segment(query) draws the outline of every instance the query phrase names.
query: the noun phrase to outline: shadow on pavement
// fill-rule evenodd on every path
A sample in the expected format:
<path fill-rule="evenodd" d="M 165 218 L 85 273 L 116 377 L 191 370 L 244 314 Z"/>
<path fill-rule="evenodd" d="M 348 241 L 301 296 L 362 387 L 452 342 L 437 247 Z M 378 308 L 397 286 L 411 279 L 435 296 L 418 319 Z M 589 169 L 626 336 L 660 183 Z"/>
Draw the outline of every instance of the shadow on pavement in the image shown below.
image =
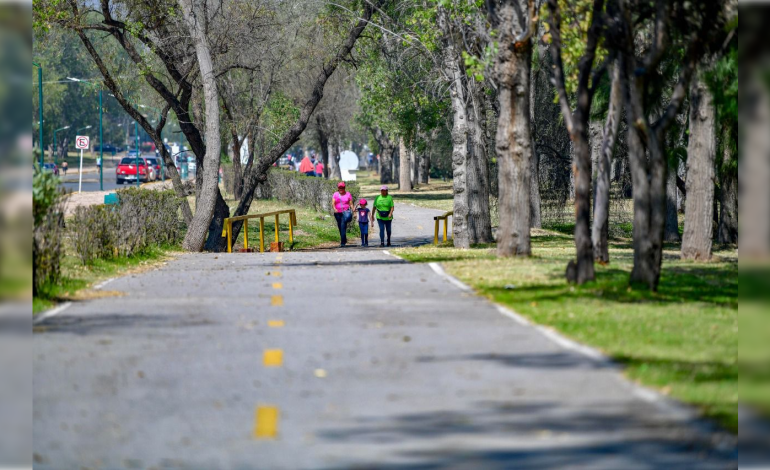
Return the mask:
<path fill-rule="evenodd" d="M 377 465 L 371 468 L 386 469 L 486 468 L 526 469 L 597 468 L 615 469 L 734 468 L 737 464 L 737 452 L 732 448 L 722 452 L 715 450 L 709 439 L 690 432 L 677 431 L 670 423 L 646 419 L 644 410 L 598 402 L 595 406 L 581 406 L 581 412 L 552 402 L 525 403 L 484 401 L 474 403 L 474 409 L 459 411 L 452 410 L 398 415 L 385 418 L 359 418 L 356 425 L 339 429 L 332 429 L 316 434 L 319 439 L 337 444 L 354 445 L 364 443 L 408 444 L 410 450 L 397 451 L 393 456 L 407 462 L 397 464 Z M 460 436 L 469 444 L 460 449 L 435 439 Z M 511 443 L 524 441 L 519 448 L 502 449 L 508 438 Z M 483 445 L 485 437 L 496 444 Z"/>
<path fill-rule="evenodd" d="M 136 327 L 145 329 L 174 328 L 205 326 L 215 324 L 215 322 L 195 316 L 165 315 L 119 314 L 77 315 L 78 316 L 62 314 L 47 319 L 32 330 L 37 333 L 66 333 L 80 335 L 98 334 L 106 330 L 111 330 Z"/>

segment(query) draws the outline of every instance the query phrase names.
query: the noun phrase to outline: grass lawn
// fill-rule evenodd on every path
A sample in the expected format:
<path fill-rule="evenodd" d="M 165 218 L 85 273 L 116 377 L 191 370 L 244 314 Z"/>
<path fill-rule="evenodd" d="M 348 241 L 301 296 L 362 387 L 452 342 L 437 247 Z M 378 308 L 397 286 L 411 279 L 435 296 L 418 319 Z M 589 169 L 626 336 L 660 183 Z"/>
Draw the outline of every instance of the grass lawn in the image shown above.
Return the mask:
<path fill-rule="evenodd" d="M 111 277 L 142 271 L 152 268 L 171 258 L 174 252 L 179 247 L 153 248 L 144 253 L 129 257 L 119 257 L 107 260 L 99 259 L 95 260 L 93 264 L 84 266 L 76 256 L 71 241 L 65 236 L 65 254 L 61 262 L 61 282 L 56 285 L 48 285 L 37 297 L 33 297 L 33 315 L 53 307 L 60 302 L 71 300 L 84 300 L 101 296 L 118 295 L 118 293 L 109 291 L 94 291 L 89 288 L 95 284 Z"/>
<path fill-rule="evenodd" d="M 533 257 L 524 259 L 497 259 L 493 247 L 480 247 L 468 250 L 431 246 L 393 250 L 399 256 L 414 262 L 442 261 L 446 270 L 474 288 L 478 293 L 507 306 L 537 323 L 550 326 L 570 337 L 598 348 L 625 366 L 627 377 L 700 408 L 705 416 L 712 418 L 736 433 L 738 428 L 738 270 L 737 255 L 734 249 L 714 252 L 717 260 L 706 264 L 679 261 L 678 246 L 666 246 L 659 293 L 630 289 L 627 283 L 633 260 L 630 241 L 614 241 L 610 248 L 611 264 L 604 266 L 596 265 L 597 280 L 584 286 L 570 286 L 564 279 L 565 266 L 575 251 L 572 237 L 552 232 L 538 231 L 532 240 Z"/>
<path fill-rule="evenodd" d="M 254 199 L 249 210 L 249 214 L 256 214 L 288 209 L 295 209 L 298 225 L 294 227 L 294 244 L 292 250 L 298 250 L 322 247 L 333 247 L 339 245 L 339 234 L 334 217 L 329 214 L 317 212 L 311 208 L 291 204 L 275 200 Z M 285 245 L 285 249 L 289 250 L 289 217 L 288 214 L 279 216 L 279 238 Z M 259 219 L 250 219 L 249 224 L 249 247 L 259 250 Z M 265 250 L 269 250 L 269 243 L 275 241 L 275 220 L 273 216 L 265 218 Z M 360 236 L 358 225 L 351 222 L 348 226 L 348 238 L 351 243 Z M 233 241 L 233 250 L 243 247 L 243 240 L 244 234 L 242 230 L 237 239 Z M 229 200 L 231 211 L 237 206 L 237 201 Z"/>

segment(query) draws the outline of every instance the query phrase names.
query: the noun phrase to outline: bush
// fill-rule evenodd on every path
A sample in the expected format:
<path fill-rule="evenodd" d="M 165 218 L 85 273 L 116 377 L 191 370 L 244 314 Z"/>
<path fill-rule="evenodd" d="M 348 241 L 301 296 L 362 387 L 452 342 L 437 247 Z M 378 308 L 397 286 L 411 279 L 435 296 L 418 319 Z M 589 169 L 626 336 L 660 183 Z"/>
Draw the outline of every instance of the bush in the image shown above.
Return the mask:
<path fill-rule="evenodd" d="M 74 247 L 78 257 L 84 265 L 89 264 L 98 258 L 107 259 L 112 258 L 117 253 L 119 217 L 118 212 L 114 207 L 101 205 L 87 207 L 81 206 L 76 208 L 74 215 L 68 225 Z"/>
<path fill-rule="evenodd" d="M 272 198 L 288 203 L 312 208 L 318 212 L 333 213 L 331 202 L 333 194 L 337 191 L 337 181 L 316 177 L 305 176 L 293 171 L 274 169 L 269 170 L 267 183 L 261 184 L 256 193 L 257 197 L 265 199 Z M 352 194 L 354 202 L 359 199 L 360 189 L 356 183 L 350 181 L 347 185 L 347 190 Z"/>
<path fill-rule="evenodd" d="M 153 246 L 173 245 L 181 241 L 184 230 L 184 225 L 179 216 L 180 201 L 172 190 L 156 191 L 133 188 L 128 188 L 117 191 L 119 201 L 116 206 L 102 206 L 78 207 L 70 223 L 70 231 L 77 255 L 83 264 L 88 264 L 98 258 L 107 259 L 117 255 L 128 256 L 143 252 Z"/>
<path fill-rule="evenodd" d="M 48 172 L 36 171 L 33 180 L 33 295 L 37 295 L 45 284 L 58 282 L 60 275 L 60 263 L 63 252 L 62 248 L 63 202 L 64 191 L 59 185 L 58 177 Z"/>

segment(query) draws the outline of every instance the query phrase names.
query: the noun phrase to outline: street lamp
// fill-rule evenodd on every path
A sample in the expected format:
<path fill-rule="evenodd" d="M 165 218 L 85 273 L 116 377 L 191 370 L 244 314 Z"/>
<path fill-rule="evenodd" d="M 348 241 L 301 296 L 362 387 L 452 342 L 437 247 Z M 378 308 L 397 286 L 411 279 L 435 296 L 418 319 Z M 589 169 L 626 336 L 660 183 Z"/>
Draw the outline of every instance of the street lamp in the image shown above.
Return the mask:
<path fill-rule="evenodd" d="M 44 159 L 43 131 L 44 120 L 43 117 L 43 95 L 42 72 L 42 67 L 40 64 L 33 62 L 33 66 L 38 67 L 38 77 L 39 99 L 39 137 L 40 159 L 40 166 L 42 170 Z"/>
<path fill-rule="evenodd" d="M 76 133 L 82 130 L 89 129 L 93 126 L 90 125 L 76 129 Z"/>
<path fill-rule="evenodd" d="M 55 129 L 53 133 L 53 144 L 54 158 L 54 162 L 58 164 L 58 149 L 56 145 L 56 133 L 63 130 L 69 129 L 72 126 L 67 126 L 57 129 Z"/>

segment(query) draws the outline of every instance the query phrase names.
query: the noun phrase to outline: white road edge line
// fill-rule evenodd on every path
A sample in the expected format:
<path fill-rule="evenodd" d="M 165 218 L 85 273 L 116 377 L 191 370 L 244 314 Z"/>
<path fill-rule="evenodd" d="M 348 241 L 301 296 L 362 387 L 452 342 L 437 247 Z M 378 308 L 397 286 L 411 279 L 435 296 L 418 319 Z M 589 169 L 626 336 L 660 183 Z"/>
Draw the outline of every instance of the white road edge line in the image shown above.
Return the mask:
<path fill-rule="evenodd" d="M 392 253 L 388 250 L 383 250 L 381 251 L 385 254 L 393 257 L 400 260 L 404 260 L 401 257 Z"/>
<path fill-rule="evenodd" d="M 446 273 L 440 264 L 436 262 L 432 262 L 428 264 L 432 270 L 437 274 L 445 279 L 460 289 L 466 292 L 472 292 L 473 289 L 456 278 Z"/>
<path fill-rule="evenodd" d="M 36 316 L 33 321 L 33 324 L 38 324 L 45 320 L 54 316 L 60 313 L 72 305 L 72 302 L 67 301 L 53 308 L 43 312 Z"/>
<path fill-rule="evenodd" d="M 110 278 L 94 286 L 93 289 L 100 289 L 102 288 L 109 283 L 113 281 L 118 278 Z"/>

